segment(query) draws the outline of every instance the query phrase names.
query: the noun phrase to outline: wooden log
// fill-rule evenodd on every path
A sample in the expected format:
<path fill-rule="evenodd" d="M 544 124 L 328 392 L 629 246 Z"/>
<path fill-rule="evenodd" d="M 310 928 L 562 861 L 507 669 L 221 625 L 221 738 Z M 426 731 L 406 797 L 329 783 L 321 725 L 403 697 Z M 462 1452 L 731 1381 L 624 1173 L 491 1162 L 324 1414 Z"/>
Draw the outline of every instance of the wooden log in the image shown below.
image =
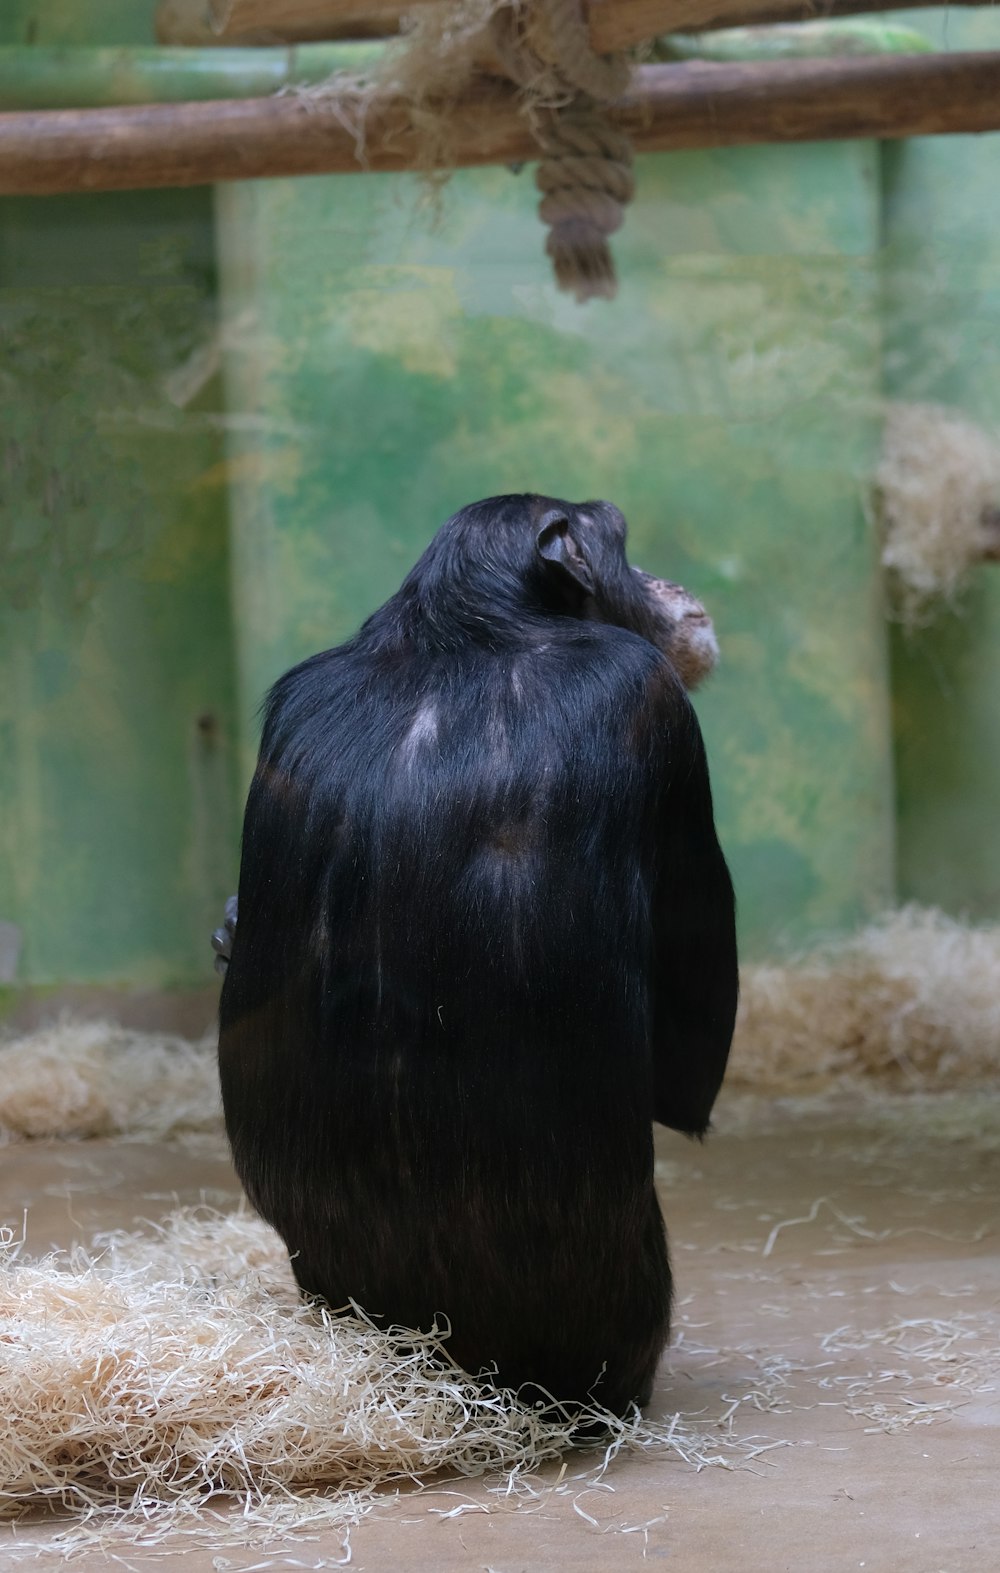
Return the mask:
<path fill-rule="evenodd" d="M 612 53 L 673 32 L 683 33 L 786 23 L 816 21 L 901 10 L 905 11 L 937 7 L 939 0 L 739 0 L 590 0 L 589 27 L 591 42 L 597 53 Z M 997 0 L 961 0 L 965 4 L 976 7 L 995 4 Z"/>
<path fill-rule="evenodd" d="M 893 9 L 894 0 L 882 5 L 875 0 L 806 0 L 590 0 L 588 15 L 591 43 L 597 53 L 613 53 L 665 34 L 772 23 L 824 19 L 861 12 Z M 909 0 L 895 0 L 895 8 L 909 7 Z M 916 0 L 917 7 L 932 0 Z M 286 0 L 290 4 L 297 4 L 300 0 Z"/>
<path fill-rule="evenodd" d="M 401 170 L 414 167 L 422 150 L 405 101 L 387 100 L 370 105 L 362 144 L 358 100 L 345 92 L 332 99 L 288 97 L 109 109 L 41 111 L 0 115 L 0 194 L 33 194 L 192 185 L 231 180 L 322 173 Z M 1000 130 L 1000 51 L 952 54 L 720 64 L 693 63 L 647 66 L 635 70 L 632 90 L 613 107 L 612 116 L 640 152 L 853 138 L 884 138 Z M 513 91 L 504 84 L 485 82 L 450 114 L 450 164 L 454 167 L 531 161 L 537 151 Z"/>
<path fill-rule="evenodd" d="M 401 16 L 435 0 L 207 0 L 209 17 L 214 31 L 221 38 L 302 41 L 389 36 L 399 31 Z"/>
<path fill-rule="evenodd" d="M 940 0 L 585 0 L 592 46 L 600 54 L 616 53 L 662 34 L 784 22 L 792 22 L 932 6 Z M 436 0 L 161 0 L 161 9 L 183 3 L 207 8 L 216 34 L 227 40 L 289 41 L 385 36 L 399 31 L 400 17 Z M 995 0 L 967 0 L 971 5 L 992 4 Z"/>

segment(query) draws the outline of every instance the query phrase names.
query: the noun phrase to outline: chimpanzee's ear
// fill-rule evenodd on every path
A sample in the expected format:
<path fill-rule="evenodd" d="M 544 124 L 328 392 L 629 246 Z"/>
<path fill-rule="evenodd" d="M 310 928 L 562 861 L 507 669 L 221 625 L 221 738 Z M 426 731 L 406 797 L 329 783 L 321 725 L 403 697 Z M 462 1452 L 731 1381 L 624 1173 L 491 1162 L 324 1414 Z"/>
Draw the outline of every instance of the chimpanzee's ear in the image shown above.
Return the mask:
<path fill-rule="evenodd" d="M 536 537 L 536 549 L 545 569 L 562 588 L 576 593 L 589 595 L 594 593 L 594 581 L 590 566 L 572 533 L 569 518 L 561 511 L 551 510 L 543 516 Z"/>

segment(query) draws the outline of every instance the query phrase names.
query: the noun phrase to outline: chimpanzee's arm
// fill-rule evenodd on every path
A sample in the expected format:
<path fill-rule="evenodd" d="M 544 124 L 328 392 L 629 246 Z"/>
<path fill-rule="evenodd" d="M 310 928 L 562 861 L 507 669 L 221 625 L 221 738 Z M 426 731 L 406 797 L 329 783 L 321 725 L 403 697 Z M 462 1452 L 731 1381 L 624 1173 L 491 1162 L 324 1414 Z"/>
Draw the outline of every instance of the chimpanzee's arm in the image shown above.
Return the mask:
<path fill-rule="evenodd" d="M 263 1034 L 265 1021 L 277 1011 L 296 1016 L 298 1031 L 306 1001 L 312 1009 L 316 956 L 323 950 L 325 878 L 342 816 L 333 768 L 323 742 L 328 728 L 329 670 L 337 651 L 317 654 L 279 679 L 267 698 L 258 764 L 248 793 L 242 829 L 239 892 L 226 903 L 224 925 L 211 938 L 224 981 L 220 997 L 220 1022 L 225 1033 L 243 1018 L 253 1018 Z"/>
<path fill-rule="evenodd" d="M 715 831 L 707 761 L 696 718 L 689 706 L 673 720 L 671 777 L 660 807 L 658 866 L 653 902 L 652 1054 L 654 1120 L 687 1134 L 703 1136 L 726 1068 L 736 1012 L 738 985 L 734 896 L 730 877 Z"/>

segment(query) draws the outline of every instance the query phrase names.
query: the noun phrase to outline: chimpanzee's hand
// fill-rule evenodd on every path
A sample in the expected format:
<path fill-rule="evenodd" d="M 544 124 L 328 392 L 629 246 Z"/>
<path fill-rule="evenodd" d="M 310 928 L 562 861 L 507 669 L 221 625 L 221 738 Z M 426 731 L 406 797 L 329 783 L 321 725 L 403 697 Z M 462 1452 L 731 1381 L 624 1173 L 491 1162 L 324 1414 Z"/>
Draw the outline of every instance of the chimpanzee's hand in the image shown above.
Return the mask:
<path fill-rule="evenodd" d="M 216 954 L 214 964 L 216 972 L 224 976 L 227 970 L 232 951 L 232 945 L 238 917 L 238 904 L 237 895 L 232 895 L 225 903 L 223 926 L 213 932 L 211 939 L 212 947 Z"/>

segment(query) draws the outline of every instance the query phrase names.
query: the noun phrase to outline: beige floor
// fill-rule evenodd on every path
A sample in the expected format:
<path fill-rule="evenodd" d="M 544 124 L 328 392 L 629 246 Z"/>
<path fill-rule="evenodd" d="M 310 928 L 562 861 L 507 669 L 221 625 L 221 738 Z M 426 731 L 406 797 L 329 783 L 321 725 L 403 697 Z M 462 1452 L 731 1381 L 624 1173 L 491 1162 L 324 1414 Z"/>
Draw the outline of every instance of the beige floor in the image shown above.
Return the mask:
<path fill-rule="evenodd" d="M 1000 1565 L 1000 1096 L 941 1095 L 935 1099 L 882 1106 L 843 1103 L 818 1110 L 723 1105 L 719 1130 L 703 1148 L 666 1135 L 659 1143 L 659 1167 L 677 1280 L 676 1340 L 655 1394 L 658 1413 L 687 1415 L 729 1464 L 695 1469 L 673 1455 L 618 1460 L 600 1485 L 587 1485 L 588 1461 L 575 1455 L 533 1502 L 498 1507 L 482 1483 L 455 1482 L 399 1500 L 367 1518 L 351 1535 L 351 1568 L 376 1573 L 413 1569 L 539 1573 L 545 1569 L 611 1570 L 663 1566 L 679 1570 L 866 1570 L 870 1573 L 994 1573 Z M 114 1226 L 129 1226 L 200 1198 L 224 1207 L 238 1194 L 226 1160 L 163 1146 L 94 1143 L 14 1145 L 0 1151 L 0 1221 L 18 1225 L 26 1208 L 31 1253 Z M 227 1569 L 331 1567 L 342 1554 L 339 1539 L 299 1537 L 263 1551 L 183 1549 L 182 1565 L 196 1573 Z M 160 1560 L 137 1547 L 106 1565 L 144 1570 Z M 89 1552 L 76 1566 L 105 1566 L 104 1555 Z"/>

